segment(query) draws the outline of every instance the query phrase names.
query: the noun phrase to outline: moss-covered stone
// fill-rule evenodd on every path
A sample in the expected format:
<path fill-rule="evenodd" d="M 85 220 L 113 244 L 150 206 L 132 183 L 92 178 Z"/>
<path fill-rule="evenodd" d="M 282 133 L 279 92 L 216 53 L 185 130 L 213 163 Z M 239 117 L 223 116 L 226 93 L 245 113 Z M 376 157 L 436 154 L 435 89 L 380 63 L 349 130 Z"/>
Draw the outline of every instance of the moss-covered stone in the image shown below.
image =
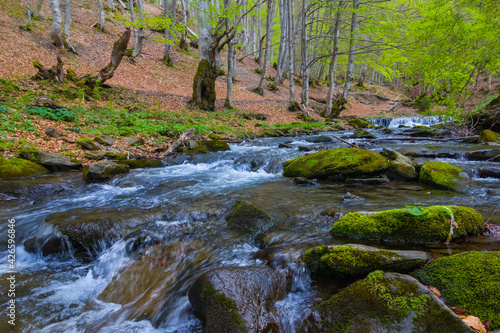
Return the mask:
<path fill-rule="evenodd" d="M 416 164 L 414 160 L 410 157 L 403 155 L 396 151 L 384 148 L 381 154 L 388 158 L 389 162 L 387 171 L 389 175 L 393 178 L 401 178 L 409 180 L 417 179 L 419 175 L 416 168 Z"/>
<path fill-rule="evenodd" d="M 17 158 L 9 159 L 5 159 L 0 157 L 0 178 L 6 179 L 24 177 L 30 177 L 39 175 L 48 174 L 50 170 L 48 170 L 42 166 L 30 161 L 23 159 Z"/>
<path fill-rule="evenodd" d="M 80 161 L 73 160 L 67 157 L 58 155 L 53 153 L 47 153 L 31 147 L 23 147 L 18 152 L 19 156 L 25 159 L 41 165 L 52 171 L 64 171 L 72 169 L 77 169 L 81 168 L 82 162 Z"/>
<path fill-rule="evenodd" d="M 205 154 L 203 153 L 208 153 L 210 152 L 208 148 L 204 145 L 199 145 L 193 149 L 189 151 L 189 154 L 196 154 L 200 153 Z"/>
<path fill-rule="evenodd" d="M 106 155 L 106 152 L 98 151 L 100 152 L 86 152 L 84 153 L 84 157 L 91 160 L 99 160 L 103 159 Z"/>
<path fill-rule="evenodd" d="M 99 146 L 98 146 L 91 140 L 87 138 L 81 138 L 76 141 L 83 149 L 88 150 L 100 150 Z"/>
<path fill-rule="evenodd" d="M 500 141 L 500 135 L 497 133 L 493 131 L 489 130 L 485 130 L 481 132 L 479 136 L 479 141 L 480 143 L 491 142 L 495 142 Z"/>
<path fill-rule="evenodd" d="M 93 138 L 94 141 L 102 145 L 109 146 L 113 145 L 113 144 L 115 140 L 108 136 L 104 135 L 99 135 Z"/>
<path fill-rule="evenodd" d="M 364 120 L 360 118 L 354 117 L 356 118 L 348 119 L 347 121 L 349 125 L 355 128 L 375 128 L 376 126 L 372 123 L 368 121 Z"/>
<path fill-rule="evenodd" d="M 321 303 L 316 307 L 320 315 L 323 330 L 329 332 L 422 332 L 445 333 L 471 333 L 472 331 L 467 325 L 426 288 L 416 280 L 409 276 L 395 273 L 384 273 L 380 271 L 375 271 L 366 278 L 358 281 L 343 289 L 326 301 Z"/>
<path fill-rule="evenodd" d="M 127 155 L 126 153 L 120 154 L 115 152 L 107 151 L 105 155 L 108 158 L 114 160 L 126 160 L 128 156 Z"/>
<path fill-rule="evenodd" d="M 393 251 L 385 250 L 358 244 L 349 244 L 340 246 L 319 246 L 305 252 L 302 258 L 312 273 L 318 274 L 335 276 L 341 278 L 362 277 L 375 270 L 381 270 L 399 272 L 408 272 L 425 264 L 428 259 L 426 252 L 416 251 Z"/>
<path fill-rule="evenodd" d="M 470 315 L 478 317 L 483 321 L 491 319 L 490 330 L 500 329 L 500 251 L 493 252 L 467 252 L 437 259 L 432 263 L 417 271 L 412 274 L 423 283 L 434 286 L 439 289 L 445 302 L 450 306 L 457 306 L 463 308 Z"/>
<path fill-rule="evenodd" d="M 225 142 L 220 140 L 205 140 L 207 141 L 202 141 L 201 144 L 203 145 L 211 152 L 223 151 L 230 150 L 230 149 L 229 145 Z"/>
<path fill-rule="evenodd" d="M 340 177 L 378 174 L 382 172 L 386 169 L 388 164 L 385 158 L 381 155 L 364 149 L 354 148 L 341 148 L 322 151 L 282 163 L 284 164 L 283 175 L 287 177 L 325 178 L 332 176 L 342 176 Z"/>
<path fill-rule="evenodd" d="M 271 226 L 272 222 L 271 217 L 252 203 L 243 200 L 237 201 L 231 213 L 227 216 L 228 226 L 233 229 L 239 230 L 252 231 L 260 231 L 267 228 Z"/>
<path fill-rule="evenodd" d="M 450 209 L 453 214 L 453 219 L 458 227 L 454 226 L 453 231 L 452 240 L 467 236 L 480 234 L 484 223 L 484 218 L 478 212 L 471 208 L 462 206 L 432 206 L 423 209 L 423 214 L 419 215 L 414 215 L 410 213 L 410 209 L 396 209 L 378 212 L 370 215 L 360 214 L 355 212 L 347 214 L 334 224 L 330 231 L 331 235 L 344 236 L 359 239 L 366 239 L 401 242 L 418 243 L 435 243 L 444 242 L 448 239 L 450 232 L 451 218 Z"/>
<path fill-rule="evenodd" d="M 431 161 L 426 163 L 421 167 L 419 178 L 421 182 L 432 186 L 441 189 L 448 190 L 459 191 L 463 189 L 463 183 L 458 181 L 468 178 L 466 172 L 462 169 L 453 165 L 443 162 Z"/>
<path fill-rule="evenodd" d="M 126 160 L 116 161 L 117 164 L 124 164 L 128 165 L 130 169 L 145 168 L 154 168 L 163 167 L 163 163 L 158 159 L 137 159 L 133 160 Z"/>
<path fill-rule="evenodd" d="M 376 137 L 375 135 L 365 130 L 358 130 L 350 136 L 350 138 L 359 139 L 375 139 Z"/>
<path fill-rule="evenodd" d="M 128 165 L 119 164 L 109 161 L 99 161 L 85 166 L 83 170 L 82 177 L 83 180 L 89 183 L 104 182 L 109 180 L 116 175 L 129 172 L 130 168 Z"/>

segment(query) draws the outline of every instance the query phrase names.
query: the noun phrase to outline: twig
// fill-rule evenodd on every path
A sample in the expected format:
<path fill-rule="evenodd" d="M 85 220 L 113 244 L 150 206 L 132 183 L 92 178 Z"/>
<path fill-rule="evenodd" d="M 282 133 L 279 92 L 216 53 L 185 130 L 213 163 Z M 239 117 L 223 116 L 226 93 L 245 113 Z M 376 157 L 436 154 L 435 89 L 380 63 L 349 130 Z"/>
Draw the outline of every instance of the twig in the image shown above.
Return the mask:
<path fill-rule="evenodd" d="M 337 136 L 333 134 L 330 135 L 337 139 L 355 148 L 359 148 L 358 146 L 345 140 L 344 140 Z"/>
<path fill-rule="evenodd" d="M 486 160 L 488 163 L 488 161 L 492 161 L 500 157 L 500 155 L 498 155 L 496 156 Z"/>
<path fill-rule="evenodd" d="M 169 155 L 181 145 L 185 141 L 189 138 L 189 137 L 195 130 L 194 128 L 190 128 L 181 134 L 176 142 L 169 147 L 165 153 L 159 157 L 162 159 Z"/>
<path fill-rule="evenodd" d="M 484 224 L 487 224 L 490 220 L 495 214 L 497 210 L 495 208 L 494 210 L 490 216 L 487 221 L 486 220 Z"/>

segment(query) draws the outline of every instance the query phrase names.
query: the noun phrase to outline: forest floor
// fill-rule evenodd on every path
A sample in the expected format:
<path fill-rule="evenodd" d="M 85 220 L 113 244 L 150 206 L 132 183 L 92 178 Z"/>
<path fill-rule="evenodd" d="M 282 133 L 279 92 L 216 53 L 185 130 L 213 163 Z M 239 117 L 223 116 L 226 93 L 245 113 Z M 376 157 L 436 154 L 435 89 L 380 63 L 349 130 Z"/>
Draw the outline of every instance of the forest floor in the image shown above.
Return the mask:
<path fill-rule="evenodd" d="M 125 57 L 112 79 L 106 82 L 114 88 L 109 91 L 97 92 L 102 98 L 90 98 L 77 88 L 67 84 L 51 85 L 29 79 L 38 72 L 31 64 L 36 60 L 48 68 L 55 64 L 58 52 L 49 37 L 51 18 L 49 3 L 45 0 L 38 20 L 34 20 L 31 32 L 19 28 L 27 22 L 25 4 L 15 0 L 4 0 L 0 13 L 0 76 L 1 84 L 0 105 L 4 103 L 4 112 L 0 129 L 0 137 L 18 142 L 33 144 L 43 150 L 57 152 L 76 149 L 74 143 L 78 138 L 102 134 L 114 136 L 139 135 L 148 139 L 146 148 L 151 149 L 165 141 L 165 137 L 172 138 L 193 125 L 201 136 L 215 133 L 229 137 L 243 137 L 259 131 L 262 127 L 303 121 L 298 118 L 299 113 L 287 111 L 289 92 L 288 80 L 284 81 L 277 92 L 265 91 L 265 97 L 251 91 L 258 86 L 260 76 L 254 71 L 260 66 L 250 55 L 237 64 L 233 96 L 233 107 L 237 110 L 224 110 L 223 106 L 226 95 L 226 76 L 219 77 L 216 82 L 216 112 L 207 112 L 192 108 L 189 104 L 192 92 L 192 82 L 197 66 L 197 49 L 191 48 L 186 52 L 173 47 L 174 67 L 167 67 L 162 63 L 164 45 L 157 41 L 162 35 L 146 29 L 142 55 L 133 61 Z M 106 31 L 102 32 L 95 28 L 98 17 L 97 4 L 84 0 L 75 0 L 72 4 L 71 40 L 79 55 L 68 52 L 61 53 L 65 68 L 72 68 L 79 76 L 88 73 L 96 73 L 108 63 L 113 44 L 125 29 L 119 18 L 128 14 L 118 5 L 115 13 L 107 12 Z M 387 112 L 402 95 L 388 87 L 365 83 L 361 89 L 354 84 L 347 108 L 339 116 L 380 117 L 392 117 L 418 115 L 415 109 L 404 107 L 392 113 Z M 67 108 L 74 118 L 72 122 L 50 119 L 25 112 L 32 102 L 42 96 L 48 96 Z M 319 85 L 311 87 L 309 111 L 317 123 L 325 120 L 319 114 L 323 109 L 328 87 Z M 160 16 L 163 8 L 146 1 L 144 10 L 152 16 Z M 45 136 L 45 130 L 51 126 L 64 135 L 63 139 L 51 139 Z M 267 115 L 267 120 L 258 120 L 246 117 L 247 113 L 261 113 Z M 301 86 L 295 85 L 296 100 L 300 100 Z M 268 75 L 275 77 L 276 71 L 270 65 Z M 3 143 L 4 153 L 9 155 L 9 144 Z M 335 94 L 340 94 L 342 87 L 340 83 L 335 90 Z M 132 37 L 128 48 L 134 47 Z"/>

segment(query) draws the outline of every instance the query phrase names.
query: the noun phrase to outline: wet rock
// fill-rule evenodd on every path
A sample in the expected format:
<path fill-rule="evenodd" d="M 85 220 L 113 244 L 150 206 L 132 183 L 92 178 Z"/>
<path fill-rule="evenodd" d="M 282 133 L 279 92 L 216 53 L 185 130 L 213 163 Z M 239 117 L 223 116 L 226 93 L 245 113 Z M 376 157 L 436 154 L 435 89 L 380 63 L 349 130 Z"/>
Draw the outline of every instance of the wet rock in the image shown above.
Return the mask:
<path fill-rule="evenodd" d="M 479 176 L 483 178 L 489 178 L 487 177 L 496 178 L 500 178 L 500 168 L 498 167 L 486 167 L 482 168 L 478 168 Z"/>
<path fill-rule="evenodd" d="M 294 148 L 294 146 L 290 144 L 286 143 L 280 143 L 278 147 L 279 148 Z"/>
<path fill-rule="evenodd" d="M 465 154 L 465 158 L 469 160 L 476 161 L 481 161 L 491 159 L 496 157 L 500 155 L 500 149 L 488 149 L 486 150 L 480 150 L 476 151 L 468 152 Z"/>
<path fill-rule="evenodd" d="M 101 152 L 86 152 L 84 153 L 84 157 L 91 160 L 99 160 L 103 159 L 106 155 L 106 152 L 105 152 L 99 151 Z"/>
<path fill-rule="evenodd" d="M 50 127 L 46 129 L 45 134 L 50 137 L 54 138 L 58 138 L 62 136 L 64 136 L 55 129 L 51 127 Z"/>
<path fill-rule="evenodd" d="M 392 176 L 392 178 L 402 178 L 408 180 L 412 180 L 417 179 L 419 175 L 416 168 L 416 164 L 413 159 L 398 152 L 390 149 L 384 148 L 381 154 L 389 159 L 389 164 L 387 169 L 389 176 Z"/>
<path fill-rule="evenodd" d="M 353 117 L 355 118 L 347 119 L 347 123 L 351 126 L 355 128 L 375 128 L 376 126 L 372 123 L 361 118 Z"/>
<path fill-rule="evenodd" d="M 404 273 L 411 271 L 424 265 L 429 258 L 425 252 L 419 251 L 404 251 L 386 250 L 364 245 L 356 244 L 344 244 L 346 245 L 326 246 L 319 246 L 305 252 L 302 257 L 303 260 L 312 273 L 333 276 L 344 279 L 344 278 L 363 277 L 375 270 L 381 270 Z"/>
<path fill-rule="evenodd" d="M 120 153 L 113 151 L 106 151 L 105 155 L 108 159 L 117 160 L 126 160 L 128 156 L 127 153 L 120 154 Z"/>
<path fill-rule="evenodd" d="M 87 150 L 96 150 L 94 151 L 100 150 L 100 147 L 93 142 L 92 140 L 85 138 L 81 138 L 76 141 L 76 143 L 80 145 L 82 149 Z"/>
<path fill-rule="evenodd" d="M 40 164 L 51 171 L 67 171 L 73 169 L 78 169 L 82 167 L 82 163 L 74 159 L 70 159 L 69 157 L 57 155 L 57 154 L 43 152 L 34 148 L 23 148 L 19 150 L 19 156 L 25 159 L 35 163 Z"/>
<path fill-rule="evenodd" d="M 462 169 L 453 165 L 443 162 L 430 161 L 424 164 L 421 168 L 419 178 L 420 182 L 427 184 L 440 189 L 456 191 L 460 191 L 464 189 L 466 181 L 470 179 L 469 175 Z"/>
<path fill-rule="evenodd" d="M 379 176 L 374 177 L 358 178 L 348 178 L 344 181 L 349 184 L 356 184 L 375 185 L 384 185 L 389 184 L 389 180 L 387 176 L 385 175 L 381 175 Z"/>
<path fill-rule="evenodd" d="M 190 302 L 196 313 L 206 324 L 205 331 L 209 333 L 229 332 L 233 333 L 242 332 L 272 332 L 276 326 L 271 312 L 275 302 L 285 297 L 285 277 L 267 267 L 225 267 L 208 271 L 195 281 L 188 294 Z"/>
<path fill-rule="evenodd" d="M 341 178 L 353 177 L 361 175 L 373 175 L 382 173 L 386 169 L 388 164 L 385 158 L 379 154 L 367 150 L 355 148 L 341 148 L 317 152 L 306 156 L 297 158 L 283 163 L 283 175 L 287 177 L 324 178 L 331 176 L 337 176 Z"/>
<path fill-rule="evenodd" d="M 127 165 L 119 165 L 114 162 L 110 161 L 100 161 L 85 166 L 83 170 L 82 179 L 89 183 L 94 183 L 105 182 L 109 180 L 113 177 L 119 174 L 128 173 L 131 168 Z"/>
<path fill-rule="evenodd" d="M 359 130 L 350 136 L 349 137 L 349 138 L 358 139 L 375 139 L 376 137 L 375 135 L 365 130 Z"/>
<path fill-rule="evenodd" d="M 164 318 L 165 306 L 169 300 L 184 297 L 189 287 L 184 279 L 195 271 L 202 269 L 206 263 L 213 256 L 199 241 L 175 241 L 169 244 L 160 244 L 142 249 L 135 255 L 136 259 L 124 268 L 109 284 L 98 297 L 100 301 L 116 303 L 121 305 L 126 310 L 122 312 L 125 320 L 135 320 L 139 318 L 150 321 L 154 326 L 159 325 Z"/>
<path fill-rule="evenodd" d="M 208 150 L 208 151 L 213 152 L 223 151 L 230 150 L 230 149 L 229 145 L 225 142 L 220 140 L 205 140 L 207 141 L 202 141 L 201 144 L 205 146 Z"/>
<path fill-rule="evenodd" d="M 116 161 L 117 164 L 124 164 L 128 165 L 131 169 L 144 168 L 154 168 L 163 167 L 163 164 L 161 160 L 157 159 L 136 159 L 134 160 L 128 160 Z"/>
<path fill-rule="evenodd" d="M 493 131 L 489 130 L 485 130 L 480 133 L 478 141 L 481 143 L 490 142 L 495 142 L 500 141 L 500 135 L 497 133 Z"/>
<path fill-rule="evenodd" d="M 307 146 L 298 146 L 298 150 L 301 151 L 305 151 L 307 152 L 315 150 L 313 147 Z"/>
<path fill-rule="evenodd" d="M 133 136 L 135 137 L 125 137 L 126 142 L 127 140 L 128 145 L 132 146 L 136 146 L 143 145 L 145 142 L 145 140 L 141 138 L 137 137 Z"/>
<path fill-rule="evenodd" d="M 314 186 L 318 185 L 318 182 L 314 179 L 309 179 L 302 177 L 297 177 L 295 178 L 294 179 L 294 183 L 300 185 L 309 185 Z"/>
<path fill-rule="evenodd" d="M 21 199 L 29 199 L 31 200 L 50 196 L 51 195 L 62 192 L 68 188 L 67 185 L 60 184 L 48 182 L 38 182 L 34 183 L 30 182 L 29 183 L 24 180 L 13 180 L 9 181 L 0 181 L 0 193 L 6 194 L 6 195 Z"/>
<path fill-rule="evenodd" d="M 99 135 L 95 137 L 94 138 L 93 140 L 98 143 L 105 146 L 112 146 L 114 143 L 116 141 L 112 138 L 108 136 L 104 135 Z"/>
<path fill-rule="evenodd" d="M 419 157 L 434 159 L 435 158 L 457 158 L 460 156 L 460 152 L 448 151 L 445 152 L 432 150 L 426 148 L 418 148 L 420 149 L 415 149 L 412 151 L 407 152 L 403 152 L 403 155 L 416 158 Z"/>
<path fill-rule="evenodd" d="M 343 200 L 346 203 L 359 203 L 364 202 L 365 199 L 361 197 L 355 195 L 349 192 L 348 192 L 344 195 Z"/>
<path fill-rule="evenodd" d="M 5 159 L 2 157 L 0 157 L 0 179 L 6 179 L 37 176 L 40 175 L 47 174 L 50 172 L 46 168 L 30 161 L 23 159 L 16 158 L 10 159 Z"/>
<path fill-rule="evenodd" d="M 375 271 L 366 278 L 358 281 L 341 290 L 326 301 L 320 303 L 317 307 L 324 331 L 339 332 L 430 332 L 443 333 L 447 332 L 462 333 L 472 333 L 473 331 L 436 296 L 424 286 L 411 276 L 395 273 L 384 273 L 380 271 Z"/>
<path fill-rule="evenodd" d="M 395 131 L 389 128 L 386 128 L 382 130 L 382 133 L 385 134 L 391 134 Z"/>
<path fill-rule="evenodd" d="M 462 237 L 480 234 L 484 221 L 482 216 L 478 212 L 471 208 L 462 206 L 431 206 L 422 209 L 422 214 L 418 215 L 414 215 L 410 209 L 396 209 L 378 212 L 370 215 L 354 212 L 346 214 L 337 222 L 333 226 L 329 232 L 334 236 L 345 236 L 358 239 L 363 239 L 415 243 L 439 243 L 447 241 L 450 236 L 450 226 L 453 225 L 453 233 L 450 239 L 457 239 Z M 453 222 L 451 219 L 450 209 L 453 214 Z"/>
<path fill-rule="evenodd" d="M 188 140 L 187 144 L 187 148 L 191 150 L 194 149 L 200 145 L 199 140 Z"/>
<path fill-rule="evenodd" d="M 321 136 L 308 137 L 304 139 L 307 142 L 316 143 L 320 143 L 331 142 L 334 140 L 330 137 L 325 135 L 321 135 Z"/>
<path fill-rule="evenodd" d="M 500 251 L 492 251 L 490 252 L 466 252 L 439 258 L 430 264 L 412 274 L 423 283 L 434 286 L 440 291 L 445 302 L 450 306 L 457 306 L 463 308 L 470 315 L 478 317 L 483 321 L 491 319 L 490 330 L 500 329 L 500 278 Z"/>
<path fill-rule="evenodd" d="M 258 231 L 262 231 L 272 226 L 272 220 L 270 216 L 252 203 L 242 200 L 236 202 L 234 207 L 232 211 L 226 218 L 229 227 L 236 230 L 249 231 L 255 232 Z"/>

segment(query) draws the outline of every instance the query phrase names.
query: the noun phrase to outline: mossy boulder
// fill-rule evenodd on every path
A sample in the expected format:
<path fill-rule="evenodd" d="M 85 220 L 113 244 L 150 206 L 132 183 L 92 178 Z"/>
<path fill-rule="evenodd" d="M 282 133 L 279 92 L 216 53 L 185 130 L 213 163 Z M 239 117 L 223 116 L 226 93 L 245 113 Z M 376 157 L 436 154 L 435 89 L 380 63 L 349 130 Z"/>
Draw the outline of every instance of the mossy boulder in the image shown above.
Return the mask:
<path fill-rule="evenodd" d="M 89 150 L 100 150 L 100 147 L 97 145 L 91 140 L 87 138 L 81 138 L 76 141 L 82 148 L 82 149 Z"/>
<path fill-rule="evenodd" d="M 473 331 L 438 298 L 424 286 L 411 276 L 395 273 L 384 273 L 380 271 L 376 271 L 369 274 L 365 279 L 357 281 L 341 290 L 326 301 L 319 304 L 316 308 L 320 316 L 323 331 L 330 332 L 421 332 L 446 333 L 472 333 Z"/>
<path fill-rule="evenodd" d="M 5 179 L 24 177 L 29 177 L 47 174 L 51 171 L 42 166 L 27 160 L 18 158 L 9 159 L 5 159 L 0 156 L 0 178 Z"/>
<path fill-rule="evenodd" d="M 230 150 L 230 149 L 229 145 L 225 142 L 220 140 L 207 140 L 200 142 L 200 144 L 206 147 L 208 151 L 212 152 L 225 151 Z"/>
<path fill-rule="evenodd" d="M 141 138 L 133 136 L 134 137 L 125 137 L 126 142 L 127 140 L 128 145 L 133 146 L 139 146 L 144 144 L 145 142 L 145 140 Z"/>
<path fill-rule="evenodd" d="M 479 141 L 480 143 L 491 142 L 495 142 L 500 141 L 500 135 L 497 133 L 493 131 L 489 130 L 485 130 L 481 132 L 479 136 Z"/>
<path fill-rule="evenodd" d="M 266 332 L 272 332 L 276 325 L 272 310 L 275 302 L 285 297 L 286 277 L 267 267 L 252 266 L 250 267 L 227 267 L 210 270 L 197 279 L 188 292 L 189 300 L 197 315 L 206 323 L 205 332 L 209 333 Z"/>
<path fill-rule="evenodd" d="M 21 158 L 28 160 L 35 163 L 40 164 L 51 171 L 65 171 L 73 169 L 78 169 L 82 167 L 82 163 L 76 160 L 65 156 L 61 156 L 53 153 L 49 153 L 43 152 L 37 149 L 29 147 L 19 149 L 18 153 Z"/>
<path fill-rule="evenodd" d="M 396 151 L 389 149 L 384 148 L 381 154 L 387 158 L 389 162 L 387 170 L 389 176 L 392 176 L 392 178 L 400 178 L 408 180 L 413 180 L 418 178 L 419 174 L 416 168 L 416 164 L 413 158 L 404 155 Z"/>
<path fill-rule="evenodd" d="M 316 136 L 305 138 L 304 140 L 308 142 L 315 143 L 321 143 L 332 142 L 333 140 L 330 136 L 322 135 L 318 135 L 320 136 Z"/>
<path fill-rule="evenodd" d="M 500 149 L 485 149 L 487 150 L 482 150 L 467 152 L 465 154 L 465 158 L 469 160 L 477 161 L 481 161 L 490 159 L 495 158 L 495 157 L 500 155 Z"/>
<path fill-rule="evenodd" d="M 87 182 L 90 183 L 106 182 L 116 175 L 125 173 L 129 173 L 130 167 L 127 165 L 120 165 L 115 163 L 111 161 L 100 161 L 85 166 L 83 170 L 82 179 Z"/>
<path fill-rule="evenodd" d="M 106 152 L 98 151 L 100 152 L 86 152 L 85 151 L 84 156 L 86 159 L 95 160 L 101 160 L 106 156 Z"/>
<path fill-rule="evenodd" d="M 405 273 L 420 267 L 424 265 L 429 258 L 425 252 L 419 251 L 402 251 L 386 250 L 359 244 L 348 244 L 339 246 L 319 246 L 305 252 L 302 259 L 305 263 L 312 273 L 333 276 L 341 278 L 363 277 L 375 270 L 381 270 Z"/>
<path fill-rule="evenodd" d="M 465 181 L 469 179 L 468 174 L 462 169 L 456 166 L 443 162 L 431 161 L 426 163 L 421 167 L 419 178 L 420 182 L 430 185 L 439 189 L 456 191 L 460 191 L 464 189 Z"/>
<path fill-rule="evenodd" d="M 127 153 L 120 154 L 120 153 L 109 151 L 108 150 L 105 154 L 105 155 L 108 159 L 117 160 L 126 160 L 128 156 L 127 157 Z"/>
<path fill-rule="evenodd" d="M 115 140 L 112 138 L 108 136 L 104 135 L 99 135 L 93 138 L 94 141 L 102 145 L 108 146 L 112 146 L 114 144 Z"/>
<path fill-rule="evenodd" d="M 372 122 L 364 120 L 365 119 L 354 117 L 356 118 L 347 119 L 347 123 L 351 126 L 355 128 L 374 128 L 376 127 Z"/>
<path fill-rule="evenodd" d="M 350 136 L 350 138 L 357 139 L 375 139 L 376 137 L 376 136 L 368 131 L 364 130 L 358 130 Z"/>
<path fill-rule="evenodd" d="M 445 257 L 439 258 L 432 263 L 417 271 L 412 274 L 423 283 L 434 286 L 440 291 L 445 302 L 450 306 L 457 306 L 463 308 L 470 315 L 478 317 L 483 321 L 491 319 L 490 330 L 500 329 L 500 251 L 494 251 L 492 252 L 466 252 Z"/>
<path fill-rule="evenodd" d="M 210 152 L 208 148 L 204 145 L 199 145 L 189 151 L 189 154 L 205 154 Z"/>
<path fill-rule="evenodd" d="M 154 168 L 163 167 L 163 163 L 158 159 L 137 159 L 133 160 L 120 160 L 115 162 L 118 164 L 124 164 L 128 165 L 130 169 L 145 168 Z"/>
<path fill-rule="evenodd" d="M 452 240 L 463 237 L 480 234 L 484 223 L 482 215 L 472 208 L 461 206 L 431 206 L 423 209 L 421 215 L 414 215 L 411 209 L 396 209 L 384 211 L 368 215 L 355 212 L 347 214 L 334 224 L 330 231 L 333 236 L 345 236 L 358 239 L 366 239 L 386 241 L 416 243 L 438 243 L 447 241 L 450 233 L 451 222 L 455 222 L 453 226 Z M 451 221 L 451 213 L 453 213 L 453 221 Z"/>
<path fill-rule="evenodd" d="M 388 164 L 385 158 L 381 155 L 364 149 L 354 148 L 340 148 L 317 152 L 306 156 L 297 158 L 283 163 L 283 176 L 288 177 L 323 178 L 334 177 L 346 178 L 350 177 L 364 175 L 373 175 L 382 173 L 387 168 Z"/>
<path fill-rule="evenodd" d="M 272 220 L 270 216 L 262 210 L 252 203 L 244 200 L 236 202 L 232 211 L 226 218 L 229 227 L 236 230 L 245 231 L 250 231 L 254 232 L 258 231 L 262 231 L 272 226 Z"/>

